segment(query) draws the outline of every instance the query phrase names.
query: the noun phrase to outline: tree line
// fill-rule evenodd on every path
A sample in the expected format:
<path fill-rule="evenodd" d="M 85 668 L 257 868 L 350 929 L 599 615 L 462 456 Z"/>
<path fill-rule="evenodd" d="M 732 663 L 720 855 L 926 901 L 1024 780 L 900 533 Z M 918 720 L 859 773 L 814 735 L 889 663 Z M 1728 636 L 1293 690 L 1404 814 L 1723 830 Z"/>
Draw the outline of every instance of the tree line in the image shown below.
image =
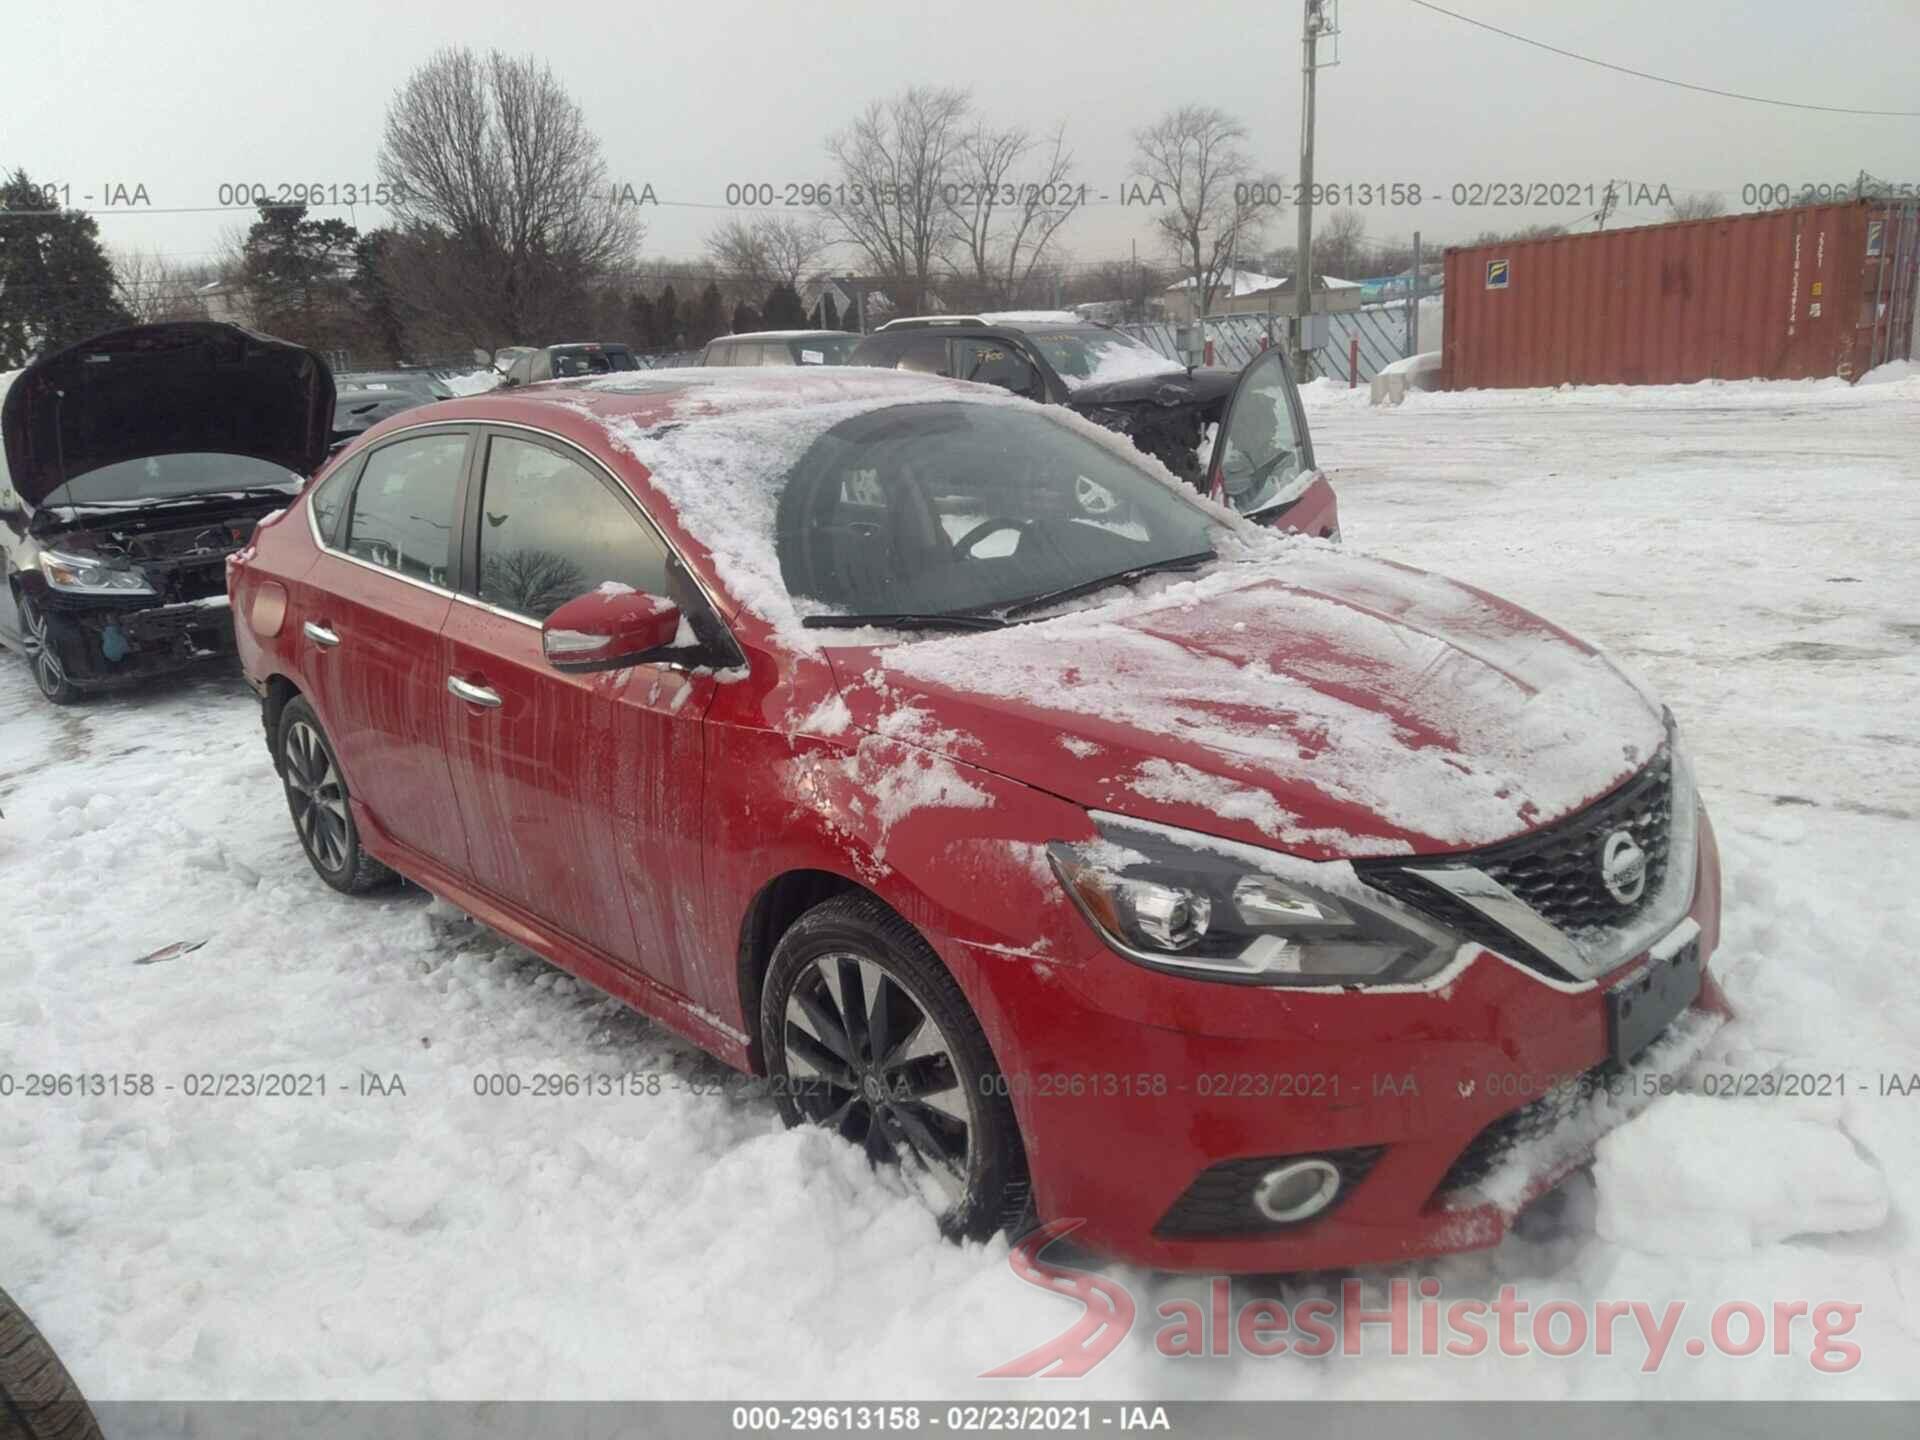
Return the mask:
<path fill-rule="evenodd" d="M 962 88 L 916 86 L 871 104 L 826 140 L 833 203 L 815 212 L 730 217 L 708 232 L 699 261 L 643 260 L 645 229 L 629 188 L 613 184 L 598 137 L 552 70 L 538 59 L 449 47 L 428 58 L 396 91 L 385 117 L 378 168 L 393 221 L 365 231 L 296 206 L 264 206 L 212 264 L 188 268 L 148 254 L 107 255 L 91 216 L 52 209 L 23 169 L 0 180 L 0 368 L 18 365 L 34 352 L 132 321 L 241 315 L 256 328 L 324 350 L 384 361 L 570 339 L 623 340 L 641 350 L 690 349 L 720 334 L 757 328 L 854 327 L 819 278 L 851 276 L 869 326 L 885 314 L 1115 301 L 1140 319 L 1171 280 L 1193 278 L 1209 306 L 1239 269 L 1291 274 L 1292 250 L 1266 244 L 1282 185 L 1256 165 L 1246 125 L 1211 105 L 1179 105 L 1135 133 L 1131 170 L 1153 228 L 1147 261 L 1075 262 L 1064 236 L 1086 197 L 1064 124 L 1043 132 L 993 122 Z M 1410 244 L 1369 241 L 1361 213 L 1335 209 L 1316 227 L 1315 269 L 1347 279 L 1397 273 L 1413 263 Z"/>

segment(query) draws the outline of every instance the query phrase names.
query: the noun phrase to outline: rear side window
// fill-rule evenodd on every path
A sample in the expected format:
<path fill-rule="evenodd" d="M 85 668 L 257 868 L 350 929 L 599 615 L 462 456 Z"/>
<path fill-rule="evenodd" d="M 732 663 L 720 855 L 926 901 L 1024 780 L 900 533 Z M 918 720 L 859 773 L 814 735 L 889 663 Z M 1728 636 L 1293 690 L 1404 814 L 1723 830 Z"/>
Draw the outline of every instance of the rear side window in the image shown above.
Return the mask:
<path fill-rule="evenodd" d="M 331 545 L 337 535 L 338 521 L 352 487 L 352 477 L 361 469 L 358 461 L 353 461 L 339 466 L 316 487 L 308 502 L 317 528 L 324 543 Z"/>
<path fill-rule="evenodd" d="M 354 492 L 344 549 L 357 558 L 408 577 L 445 587 L 449 582 L 457 495 L 466 460 L 468 436 L 458 431 L 398 441 L 375 450 L 369 457 Z"/>
<path fill-rule="evenodd" d="M 490 440 L 480 507 L 478 596 L 489 604 L 540 621 L 568 600 L 610 581 L 661 596 L 668 594 L 667 549 L 647 525 L 588 467 L 547 446 L 497 435 Z"/>

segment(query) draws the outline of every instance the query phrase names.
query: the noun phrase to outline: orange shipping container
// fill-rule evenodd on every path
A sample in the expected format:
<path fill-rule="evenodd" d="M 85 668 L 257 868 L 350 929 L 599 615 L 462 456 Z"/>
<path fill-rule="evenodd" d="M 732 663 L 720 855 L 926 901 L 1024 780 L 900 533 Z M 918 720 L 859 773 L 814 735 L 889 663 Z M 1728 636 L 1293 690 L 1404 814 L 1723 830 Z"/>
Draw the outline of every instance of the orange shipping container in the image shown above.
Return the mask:
<path fill-rule="evenodd" d="M 1442 383 L 1448 389 L 1691 382 L 1705 379 L 1841 377 L 1851 382 L 1880 362 L 1912 356 L 1920 263 L 1920 206 L 1863 201 L 1447 250 L 1445 260 Z"/>

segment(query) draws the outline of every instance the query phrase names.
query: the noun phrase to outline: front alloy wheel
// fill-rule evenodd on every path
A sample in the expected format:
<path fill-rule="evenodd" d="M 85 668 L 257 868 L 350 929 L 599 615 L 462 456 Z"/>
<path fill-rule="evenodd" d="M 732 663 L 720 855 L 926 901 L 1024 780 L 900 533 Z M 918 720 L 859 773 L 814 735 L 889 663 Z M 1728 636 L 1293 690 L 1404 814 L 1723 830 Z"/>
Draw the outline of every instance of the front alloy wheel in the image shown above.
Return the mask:
<path fill-rule="evenodd" d="M 776 947 L 762 995 L 760 1023 L 767 1068 L 783 1118 L 791 1125 L 820 1124 L 861 1147 L 876 1165 L 898 1164 L 923 1185 L 948 1235 L 978 1239 L 1023 1220 L 1029 1195 L 1025 1155 L 1006 1085 L 974 1014 L 952 976 L 917 931 L 872 895 L 847 892 L 813 907 L 787 930 Z"/>
<path fill-rule="evenodd" d="M 18 596 L 18 609 L 22 624 L 23 646 L 37 685 L 45 697 L 54 704 L 68 704 L 78 698 L 80 692 L 66 674 L 48 618 L 30 598 L 23 594 Z"/>
<path fill-rule="evenodd" d="M 907 987 L 872 961 L 849 951 L 835 951 L 815 959 L 789 992 L 785 1020 L 786 1067 L 804 1117 L 864 1146 L 871 1160 L 913 1162 L 933 1180 L 948 1210 L 964 1200 L 970 1155 L 970 1115 L 954 1046 Z"/>

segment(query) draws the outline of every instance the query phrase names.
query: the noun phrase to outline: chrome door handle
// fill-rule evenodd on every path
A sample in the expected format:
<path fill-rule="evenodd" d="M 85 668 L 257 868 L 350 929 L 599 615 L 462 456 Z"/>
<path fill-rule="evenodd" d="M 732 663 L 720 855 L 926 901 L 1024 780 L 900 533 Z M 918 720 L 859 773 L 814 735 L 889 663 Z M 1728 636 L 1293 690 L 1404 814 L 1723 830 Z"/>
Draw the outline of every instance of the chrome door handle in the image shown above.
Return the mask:
<path fill-rule="evenodd" d="M 498 708 L 502 702 L 500 697 L 493 689 L 468 683 L 455 676 L 447 676 L 446 687 L 449 693 L 469 703 L 492 708 Z"/>
<path fill-rule="evenodd" d="M 303 624 L 303 633 L 314 643 L 325 648 L 333 648 L 341 642 L 337 633 L 323 625 L 312 621 L 308 621 Z"/>

